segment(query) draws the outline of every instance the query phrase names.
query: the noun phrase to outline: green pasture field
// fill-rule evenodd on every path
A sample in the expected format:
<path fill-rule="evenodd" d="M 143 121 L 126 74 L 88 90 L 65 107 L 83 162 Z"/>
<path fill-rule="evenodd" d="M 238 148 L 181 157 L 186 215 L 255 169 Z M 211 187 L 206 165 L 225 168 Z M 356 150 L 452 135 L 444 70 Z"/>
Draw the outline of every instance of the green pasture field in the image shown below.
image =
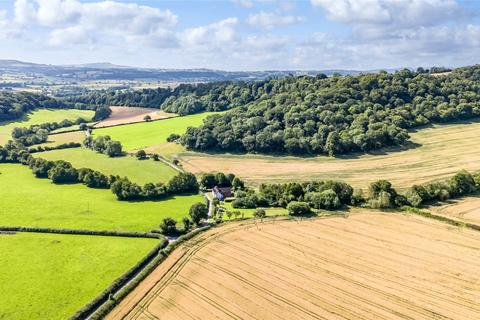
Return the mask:
<path fill-rule="evenodd" d="M 66 119 L 73 121 L 79 118 L 83 118 L 86 120 L 90 120 L 93 116 L 95 112 L 88 110 L 66 109 L 39 109 L 25 115 L 22 119 L 12 121 L 8 121 L 0 122 L 0 145 L 5 144 L 11 137 L 11 131 L 16 127 L 28 127 L 32 125 L 45 123 L 48 122 L 59 122 Z"/>
<path fill-rule="evenodd" d="M 114 140 L 119 140 L 122 144 L 124 149 L 128 151 L 142 149 L 166 143 L 167 138 L 171 133 L 183 134 L 188 127 L 195 127 L 200 125 L 203 123 L 203 119 L 210 115 L 215 114 L 215 112 L 207 112 L 205 113 L 195 114 L 181 117 L 177 117 L 158 121 L 147 122 L 106 128 L 95 129 L 93 133 L 95 136 L 108 135 Z"/>
<path fill-rule="evenodd" d="M 98 295 L 116 279 L 133 266 L 157 244 L 158 240 L 152 239 L 73 235 L 22 233 L 15 234 L 0 234 L 0 312 L 0 319 L 19 320 L 23 319 L 36 320 L 44 320 L 67 319 Z"/>
<path fill-rule="evenodd" d="M 24 226 L 102 230 L 133 231 L 149 231 L 157 228 L 162 219 L 166 217 L 171 217 L 180 221 L 183 217 L 188 215 L 189 208 L 193 203 L 205 201 L 203 196 L 197 195 L 176 196 L 162 201 L 129 202 L 117 200 L 114 194 L 109 190 L 102 190 L 89 188 L 81 184 L 65 185 L 54 185 L 50 180 L 35 178 L 28 167 L 17 164 L 0 164 L 0 196 L 1 202 L 0 225 L 7 226 Z"/>
<path fill-rule="evenodd" d="M 247 209 L 233 208 L 231 204 L 231 202 L 222 202 L 222 207 L 229 211 L 239 211 L 244 214 L 243 217 L 248 218 L 249 218 L 253 217 L 253 213 L 256 209 Z M 267 216 L 272 216 L 287 215 L 288 213 L 287 209 L 283 208 L 275 208 L 271 207 L 273 208 L 263 208 L 265 211 Z M 228 221 L 228 217 L 224 214 L 223 219 Z M 232 215 L 231 219 L 235 219 L 236 218 Z M 238 217 L 242 217 L 241 215 Z"/>
<path fill-rule="evenodd" d="M 122 177 L 126 176 L 132 181 L 142 185 L 149 182 L 167 182 L 178 173 L 175 169 L 160 161 L 153 161 L 152 159 L 140 160 L 133 156 L 116 157 L 112 158 L 100 153 L 84 148 L 72 148 L 70 149 L 55 150 L 34 154 L 34 156 L 50 160 L 64 160 L 70 162 L 76 168 L 89 168 L 103 173 L 107 175 L 118 175 Z"/>

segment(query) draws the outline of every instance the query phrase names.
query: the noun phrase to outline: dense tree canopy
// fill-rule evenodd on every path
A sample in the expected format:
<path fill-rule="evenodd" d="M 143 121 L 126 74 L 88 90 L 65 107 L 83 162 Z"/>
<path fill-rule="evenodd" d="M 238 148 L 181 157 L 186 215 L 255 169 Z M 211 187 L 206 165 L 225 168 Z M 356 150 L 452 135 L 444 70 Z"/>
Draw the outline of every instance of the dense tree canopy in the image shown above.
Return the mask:
<path fill-rule="evenodd" d="M 26 112 L 38 108 L 66 108 L 70 106 L 63 102 L 44 95 L 42 95 L 24 92 L 14 92 L 0 91 L 0 121 L 11 120 L 19 118 Z"/>
<path fill-rule="evenodd" d="M 389 146 L 401 145 L 407 141 L 409 137 L 406 129 L 435 122 L 447 122 L 462 119 L 469 119 L 480 115 L 480 66 L 456 69 L 448 75 L 434 76 L 427 74 L 404 70 L 391 74 L 385 72 L 352 76 L 327 78 L 323 76 L 311 77 L 306 76 L 275 79 L 255 84 L 255 90 L 249 90 L 251 102 L 224 114 L 211 116 L 206 119 L 203 126 L 196 128 L 189 128 L 180 141 L 189 149 L 271 153 L 276 152 L 295 154 L 325 154 L 334 155 L 357 151 L 363 152 Z"/>

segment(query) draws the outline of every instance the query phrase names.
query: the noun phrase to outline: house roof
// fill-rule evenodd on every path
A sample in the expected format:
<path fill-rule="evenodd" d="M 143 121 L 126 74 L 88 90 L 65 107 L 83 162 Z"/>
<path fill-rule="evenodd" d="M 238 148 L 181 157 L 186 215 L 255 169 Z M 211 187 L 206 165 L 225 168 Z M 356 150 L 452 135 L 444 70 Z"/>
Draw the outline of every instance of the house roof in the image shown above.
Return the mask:
<path fill-rule="evenodd" d="M 229 197 L 233 196 L 232 188 L 230 187 L 219 187 L 215 186 L 213 189 L 214 192 L 217 192 L 221 194 L 225 197 Z"/>

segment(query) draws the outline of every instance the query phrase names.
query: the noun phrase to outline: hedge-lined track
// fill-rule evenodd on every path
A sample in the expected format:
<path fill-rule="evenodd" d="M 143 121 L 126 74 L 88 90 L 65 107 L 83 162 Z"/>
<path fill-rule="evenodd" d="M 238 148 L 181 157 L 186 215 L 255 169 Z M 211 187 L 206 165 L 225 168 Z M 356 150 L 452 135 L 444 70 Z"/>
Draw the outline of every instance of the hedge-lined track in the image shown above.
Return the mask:
<path fill-rule="evenodd" d="M 478 279 L 478 266 L 480 262 L 480 239 L 476 231 L 456 228 L 434 221 L 415 216 L 392 213 L 352 214 L 349 219 L 339 218 L 320 219 L 299 222 L 283 221 L 256 225 L 249 222 L 235 223 L 208 231 L 182 246 L 143 282 L 107 319 L 148 319 L 158 317 L 164 319 L 214 318 L 313 319 L 405 319 L 434 318 L 475 319 L 480 313 L 480 283 Z"/>

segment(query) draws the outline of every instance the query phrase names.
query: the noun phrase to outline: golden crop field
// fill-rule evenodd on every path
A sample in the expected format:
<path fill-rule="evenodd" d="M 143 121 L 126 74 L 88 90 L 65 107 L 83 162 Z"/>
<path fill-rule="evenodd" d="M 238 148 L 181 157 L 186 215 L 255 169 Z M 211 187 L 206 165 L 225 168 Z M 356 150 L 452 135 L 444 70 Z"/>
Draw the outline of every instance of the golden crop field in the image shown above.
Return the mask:
<path fill-rule="evenodd" d="M 432 206 L 428 209 L 433 213 L 448 217 L 455 218 L 464 222 L 466 222 L 480 225 L 480 197 L 472 196 L 454 200 L 449 200 L 448 203 L 441 204 L 438 206 Z"/>
<path fill-rule="evenodd" d="M 109 315 L 107 319 L 274 319 L 477 319 L 480 312 L 480 282 L 478 276 L 480 261 L 480 237 L 477 231 L 458 228 L 416 216 L 366 211 L 355 212 L 347 218 L 329 218 L 299 221 L 277 220 L 257 224 L 251 221 L 227 224 L 207 231 L 180 246 L 124 300 Z"/>
<path fill-rule="evenodd" d="M 211 155 L 189 152 L 182 152 L 178 154 L 184 169 L 195 173 L 212 172 L 231 172 L 255 185 L 265 182 L 307 181 L 313 179 L 332 179 L 345 181 L 359 188 L 365 188 L 372 182 L 379 179 L 386 179 L 392 182 L 396 188 L 405 188 L 412 185 L 450 176 L 462 169 L 473 171 L 480 170 L 480 142 L 478 138 L 480 134 L 480 121 L 467 124 L 438 125 L 428 128 L 423 128 L 416 132 L 411 133 L 411 140 L 417 146 L 404 150 L 394 150 L 365 155 L 354 155 L 338 158 L 331 158 L 324 156 L 307 158 L 251 155 L 223 155 L 215 154 Z"/>

